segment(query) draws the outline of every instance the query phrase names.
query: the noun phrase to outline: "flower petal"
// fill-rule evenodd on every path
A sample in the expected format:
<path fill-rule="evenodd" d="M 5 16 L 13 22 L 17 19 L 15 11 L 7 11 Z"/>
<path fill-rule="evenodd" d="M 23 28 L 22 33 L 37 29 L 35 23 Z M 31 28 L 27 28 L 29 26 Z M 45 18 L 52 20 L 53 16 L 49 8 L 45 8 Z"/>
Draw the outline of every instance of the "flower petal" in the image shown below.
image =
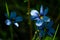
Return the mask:
<path fill-rule="evenodd" d="M 31 20 L 38 20 L 39 19 L 38 15 L 37 17 L 35 16 L 31 16 Z"/>
<path fill-rule="evenodd" d="M 19 24 L 18 23 L 14 23 L 15 26 L 18 27 L 19 27 Z"/>
<path fill-rule="evenodd" d="M 50 28 L 49 31 L 50 32 L 53 34 L 54 34 L 55 30 L 52 28 Z"/>
<path fill-rule="evenodd" d="M 50 18 L 46 16 L 43 17 L 44 22 L 50 22 Z"/>
<path fill-rule="evenodd" d="M 30 14 L 32 15 L 30 16 L 35 16 L 33 17 L 38 16 L 38 11 L 36 10 L 31 10 Z"/>
<path fill-rule="evenodd" d="M 41 20 L 37 20 L 36 22 L 36 26 L 40 27 L 41 25 L 42 27 L 43 21 Z"/>
<path fill-rule="evenodd" d="M 23 20 L 24 19 L 20 16 L 19 16 L 15 18 L 15 22 L 19 22 Z"/>
<path fill-rule="evenodd" d="M 39 30 L 43 29 L 43 26 L 41 26 L 36 28 Z"/>
<path fill-rule="evenodd" d="M 50 32 L 49 30 L 47 33 L 47 34 L 52 37 L 53 36 Z"/>
<path fill-rule="evenodd" d="M 40 15 L 43 15 L 43 5 L 41 5 L 40 10 Z"/>
<path fill-rule="evenodd" d="M 44 11 L 44 16 L 48 13 L 48 9 L 47 7 Z"/>
<path fill-rule="evenodd" d="M 41 37 L 45 36 L 46 32 L 45 34 L 44 30 L 40 30 L 39 36 Z"/>
<path fill-rule="evenodd" d="M 11 25 L 11 21 L 8 19 L 5 21 L 6 25 Z"/>
<path fill-rule="evenodd" d="M 53 21 L 50 21 L 47 25 L 46 27 L 49 29 L 53 26 Z"/>
<path fill-rule="evenodd" d="M 10 19 L 13 18 L 17 17 L 16 16 L 16 12 L 11 12 L 10 17 Z"/>

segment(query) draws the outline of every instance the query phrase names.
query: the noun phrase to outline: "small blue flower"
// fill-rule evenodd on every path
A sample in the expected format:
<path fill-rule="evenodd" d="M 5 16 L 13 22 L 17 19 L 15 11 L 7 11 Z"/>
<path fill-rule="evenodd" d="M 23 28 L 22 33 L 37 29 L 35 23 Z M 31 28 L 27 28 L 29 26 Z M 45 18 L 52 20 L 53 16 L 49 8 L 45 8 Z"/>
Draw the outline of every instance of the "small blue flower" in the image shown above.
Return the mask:
<path fill-rule="evenodd" d="M 52 27 L 53 23 L 53 21 L 48 22 L 50 23 L 44 23 L 44 25 L 42 26 L 45 26 L 41 28 L 43 29 L 39 29 L 41 32 L 39 34 L 40 37 L 46 36 L 44 35 L 47 34 L 50 36 L 54 36 L 53 35 L 55 31 Z M 44 31 L 44 29 L 45 29 L 45 30 Z"/>
<path fill-rule="evenodd" d="M 43 6 L 41 4 L 40 13 L 37 10 L 31 10 L 30 14 L 31 14 L 31 18 L 32 20 L 36 20 L 36 26 L 42 26 L 42 25 L 44 22 L 50 22 L 50 18 L 45 15 L 48 13 L 48 8 L 46 8 L 45 10 L 43 10 Z M 40 21 L 39 20 L 40 20 Z M 39 21 L 39 22 L 38 21 Z M 39 23 L 40 22 L 40 23 Z"/>
<path fill-rule="evenodd" d="M 12 22 L 15 26 L 19 27 L 19 24 L 16 22 L 21 22 L 23 20 L 21 16 L 16 16 L 16 12 L 11 12 L 9 19 L 7 13 L 5 16 L 8 18 L 5 22 L 7 26 L 8 24 L 8 26 L 12 24 Z"/>

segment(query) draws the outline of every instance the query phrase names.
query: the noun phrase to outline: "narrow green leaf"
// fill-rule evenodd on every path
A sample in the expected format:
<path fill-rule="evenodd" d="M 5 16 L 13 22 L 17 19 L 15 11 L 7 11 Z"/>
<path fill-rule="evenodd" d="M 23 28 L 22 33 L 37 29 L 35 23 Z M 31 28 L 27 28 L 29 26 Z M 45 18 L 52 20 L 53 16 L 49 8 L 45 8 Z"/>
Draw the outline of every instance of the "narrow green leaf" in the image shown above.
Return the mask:
<path fill-rule="evenodd" d="M 53 39 L 54 40 L 55 40 L 56 35 L 59 27 L 59 23 L 58 25 L 55 32 Z"/>
<path fill-rule="evenodd" d="M 8 6 L 6 2 L 5 4 L 7 13 L 7 14 L 9 18 L 9 15 Z"/>

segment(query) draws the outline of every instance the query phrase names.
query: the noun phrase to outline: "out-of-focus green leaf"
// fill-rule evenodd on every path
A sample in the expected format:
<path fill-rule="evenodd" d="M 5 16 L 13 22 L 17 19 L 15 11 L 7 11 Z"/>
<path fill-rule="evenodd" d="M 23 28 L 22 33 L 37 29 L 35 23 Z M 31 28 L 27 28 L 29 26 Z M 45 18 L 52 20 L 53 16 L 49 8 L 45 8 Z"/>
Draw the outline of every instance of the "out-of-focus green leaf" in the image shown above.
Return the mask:
<path fill-rule="evenodd" d="M 24 0 L 24 2 L 28 2 L 28 0 Z"/>
<path fill-rule="evenodd" d="M 36 40 L 40 40 L 39 35 L 36 39 Z"/>
<path fill-rule="evenodd" d="M 36 5 L 37 10 L 40 10 L 40 5 Z"/>
<path fill-rule="evenodd" d="M 53 40 L 53 37 L 47 36 L 42 40 Z M 55 39 L 56 40 L 58 40 L 57 36 Z"/>
<path fill-rule="evenodd" d="M 5 31 L 1 31 L 1 34 L 3 38 L 5 38 L 7 34 Z"/>
<path fill-rule="evenodd" d="M 54 40 L 55 40 L 56 35 L 59 27 L 59 23 L 58 25 L 55 32 L 53 39 Z"/>
<path fill-rule="evenodd" d="M 44 39 L 47 40 L 52 40 L 52 38 L 48 36 Z"/>

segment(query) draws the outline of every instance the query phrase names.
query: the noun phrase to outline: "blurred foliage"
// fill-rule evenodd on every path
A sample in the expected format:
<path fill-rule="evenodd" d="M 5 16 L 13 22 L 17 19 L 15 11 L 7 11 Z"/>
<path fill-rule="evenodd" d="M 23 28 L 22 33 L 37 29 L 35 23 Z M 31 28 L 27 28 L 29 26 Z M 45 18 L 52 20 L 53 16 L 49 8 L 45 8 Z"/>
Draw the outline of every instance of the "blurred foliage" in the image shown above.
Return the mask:
<path fill-rule="evenodd" d="M 19 15 L 23 16 L 24 19 L 23 22 L 19 23 L 20 27 L 18 28 L 13 25 L 13 27 L 12 25 L 14 38 L 16 40 L 21 40 L 19 39 L 24 40 L 29 40 L 30 39 L 30 35 L 28 34 L 30 34 L 29 29 L 30 31 L 29 27 L 28 22 L 27 18 L 28 20 L 28 14 L 27 16 L 28 8 L 27 10 L 28 6 L 28 0 L 0 0 L 0 38 L 6 40 L 4 39 L 9 40 L 10 40 L 10 36 L 9 27 L 4 24 L 6 23 L 4 23 L 7 18 L 6 18 L 4 14 L 6 13 L 5 2 L 7 2 L 8 6 L 9 12 L 14 11 L 16 11 L 17 15 Z M 37 9 L 39 11 L 41 3 L 44 7 L 44 8 L 47 7 L 49 8 L 48 16 L 54 21 L 53 29 L 54 27 L 56 29 L 57 24 L 60 24 L 60 0 L 30 0 L 30 10 L 35 9 Z M 32 29 L 33 27 L 32 31 L 32 35 L 33 37 L 34 33 L 36 30 L 34 27 L 36 27 L 33 21 L 32 23 Z M 57 34 L 58 40 L 60 40 L 60 35 L 59 37 L 60 33 L 59 30 L 60 32 L 60 29 L 59 29 Z M 52 38 L 49 37 L 46 37 L 45 40 L 47 40 L 48 38 L 48 40 Z M 55 39 L 57 40 L 57 38 Z M 59 28 L 60 28 L 60 27 L 59 26 Z M 38 37 L 37 38 L 38 40 Z"/>

